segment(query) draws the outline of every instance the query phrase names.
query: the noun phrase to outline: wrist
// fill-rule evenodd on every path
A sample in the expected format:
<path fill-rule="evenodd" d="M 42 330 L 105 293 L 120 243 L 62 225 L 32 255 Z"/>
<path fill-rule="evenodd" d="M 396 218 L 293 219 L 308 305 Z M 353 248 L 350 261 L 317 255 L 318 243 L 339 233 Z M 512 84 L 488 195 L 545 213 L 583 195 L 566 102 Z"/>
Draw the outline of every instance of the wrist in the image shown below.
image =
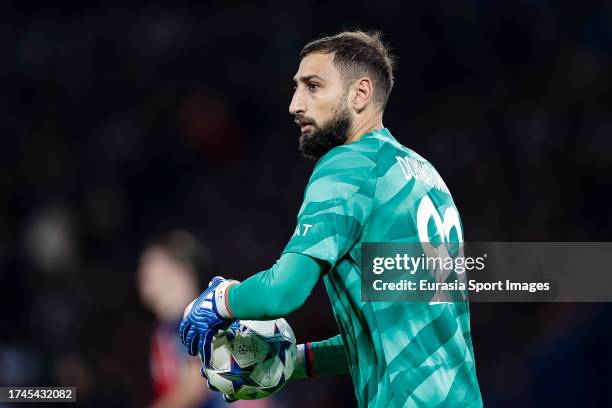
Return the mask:
<path fill-rule="evenodd" d="M 218 315 L 225 319 L 233 319 L 234 317 L 233 313 L 229 310 L 229 288 L 234 285 L 240 283 L 235 280 L 226 280 L 221 282 L 214 292 L 214 298 L 213 302 Z"/>
<path fill-rule="evenodd" d="M 305 345 L 304 350 L 305 365 L 306 369 L 306 373 L 308 377 L 315 377 L 316 375 L 314 361 L 314 357 L 313 352 L 311 346 L 311 342 L 307 342 Z"/>
<path fill-rule="evenodd" d="M 310 346 L 310 342 L 306 343 L 297 345 L 297 352 L 294 371 L 291 377 L 292 380 L 302 379 L 311 377 L 315 377 L 314 362 L 312 352 Z"/>

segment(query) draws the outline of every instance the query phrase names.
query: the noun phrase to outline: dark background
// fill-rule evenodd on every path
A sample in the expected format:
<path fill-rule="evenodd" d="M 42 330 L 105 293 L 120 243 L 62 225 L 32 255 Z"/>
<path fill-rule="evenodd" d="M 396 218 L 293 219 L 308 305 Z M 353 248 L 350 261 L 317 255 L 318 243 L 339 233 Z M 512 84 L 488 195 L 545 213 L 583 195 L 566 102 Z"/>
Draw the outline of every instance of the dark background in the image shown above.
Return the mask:
<path fill-rule="evenodd" d="M 153 317 L 139 304 L 134 277 L 140 251 L 149 236 L 175 228 L 187 228 L 203 240 L 214 254 L 215 273 L 240 279 L 271 266 L 293 231 L 295 218 L 313 163 L 301 158 L 297 150 L 298 129 L 287 112 L 300 48 L 312 38 L 354 27 L 382 30 L 398 59 L 395 85 L 384 121 L 398 140 L 432 161 L 452 191 L 463 221 L 466 241 L 609 241 L 612 234 L 610 181 L 612 152 L 612 2 L 590 2 L 451 0 L 413 3 L 383 1 L 341 4 L 318 1 L 265 3 L 240 1 L 184 3 L 175 1 L 134 7 L 111 2 L 69 3 L 1 2 L 0 12 L 0 384 L 77 384 L 81 406 L 143 406 L 150 398 L 146 356 Z M 473 304 L 472 331 L 480 384 L 486 406 L 603 406 L 612 404 L 610 381 L 612 318 L 607 304 Z M 280 395 L 289 407 L 355 405 L 349 377 L 290 384 Z M 319 285 L 312 300 L 289 319 L 300 341 L 333 336 L 337 330 L 323 288 Z"/>

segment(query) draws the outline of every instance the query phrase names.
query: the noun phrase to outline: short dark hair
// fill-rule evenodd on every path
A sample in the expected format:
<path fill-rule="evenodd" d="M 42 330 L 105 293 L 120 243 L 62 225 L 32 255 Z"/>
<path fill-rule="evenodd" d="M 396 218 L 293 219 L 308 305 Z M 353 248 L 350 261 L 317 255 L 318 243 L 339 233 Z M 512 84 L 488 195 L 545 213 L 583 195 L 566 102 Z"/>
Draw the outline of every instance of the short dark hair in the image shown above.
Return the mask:
<path fill-rule="evenodd" d="M 351 83 L 366 73 L 372 80 L 374 84 L 374 97 L 384 109 L 394 83 L 394 77 L 393 72 L 395 64 L 395 58 L 382 41 L 382 33 L 378 31 L 345 31 L 333 36 L 325 37 L 315 40 L 305 45 L 300 53 L 300 60 L 312 53 L 334 54 L 334 63 L 346 81 Z"/>

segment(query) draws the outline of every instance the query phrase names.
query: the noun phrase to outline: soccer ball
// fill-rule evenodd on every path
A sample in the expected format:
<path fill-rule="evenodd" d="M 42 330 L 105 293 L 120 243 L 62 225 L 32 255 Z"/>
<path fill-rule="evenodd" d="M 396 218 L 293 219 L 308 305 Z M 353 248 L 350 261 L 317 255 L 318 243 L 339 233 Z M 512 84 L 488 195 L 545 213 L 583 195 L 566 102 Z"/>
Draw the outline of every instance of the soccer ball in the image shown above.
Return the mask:
<path fill-rule="evenodd" d="M 212 386 L 233 399 L 249 400 L 267 397 L 282 388 L 293 373 L 297 351 L 294 333 L 287 322 L 283 318 L 269 321 L 256 321 L 248 320 L 236 321 L 227 329 L 217 334 L 213 340 L 210 364 L 210 368 L 204 367 L 204 371 Z"/>

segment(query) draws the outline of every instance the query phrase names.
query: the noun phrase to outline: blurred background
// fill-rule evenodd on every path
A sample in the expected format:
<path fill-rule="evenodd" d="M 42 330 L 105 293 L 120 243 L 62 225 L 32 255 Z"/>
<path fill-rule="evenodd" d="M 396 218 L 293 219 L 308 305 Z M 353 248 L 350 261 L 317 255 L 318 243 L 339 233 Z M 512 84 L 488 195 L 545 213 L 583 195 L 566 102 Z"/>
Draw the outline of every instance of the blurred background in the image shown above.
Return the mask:
<path fill-rule="evenodd" d="M 298 129 L 287 112 L 300 49 L 310 39 L 349 28 L 381 29 L 398 58 L 396 81 L 384 121 L 398 140 L 432 161 L 452 191 L 463 220 L 466 241 L 609 241 L 612 234 L 611 198 L 612 149 L 612 2 L 583 2 L 470 0 L 464 1 L 330 3 L 321 1 L 283 2 L 151 2 L 146 7 L 112 2 L 0 2 L 0 385 L 75 385 L 80 405 L 88 407 L 140 407 L 156 402 L 159 385 L 152 371 L 157 333 L 165 327 L 142 281 L 152 250 L 169 273 L 186 279 L 178 296 L 197 291 L 215 274 L 242 279 L 273 264 L 292 233 L 305 185 L 315 163 L 302 159 L 297 150 Z M 484 405 L 496 407 L 611 406 L 612 308 L 602 304 L 472 304 L 472 333 Z M 269 405 L 318 408 L 356 405 L 349 376 L 290 383 Z M 310 302 L 288 319 L 300 341 L 324 339 L 338 333 L 325 292 L 319 284 Z M 155 238 L 176 230 L 196 243 L 207 260 L 197 265 L 162 249 Z"/>

